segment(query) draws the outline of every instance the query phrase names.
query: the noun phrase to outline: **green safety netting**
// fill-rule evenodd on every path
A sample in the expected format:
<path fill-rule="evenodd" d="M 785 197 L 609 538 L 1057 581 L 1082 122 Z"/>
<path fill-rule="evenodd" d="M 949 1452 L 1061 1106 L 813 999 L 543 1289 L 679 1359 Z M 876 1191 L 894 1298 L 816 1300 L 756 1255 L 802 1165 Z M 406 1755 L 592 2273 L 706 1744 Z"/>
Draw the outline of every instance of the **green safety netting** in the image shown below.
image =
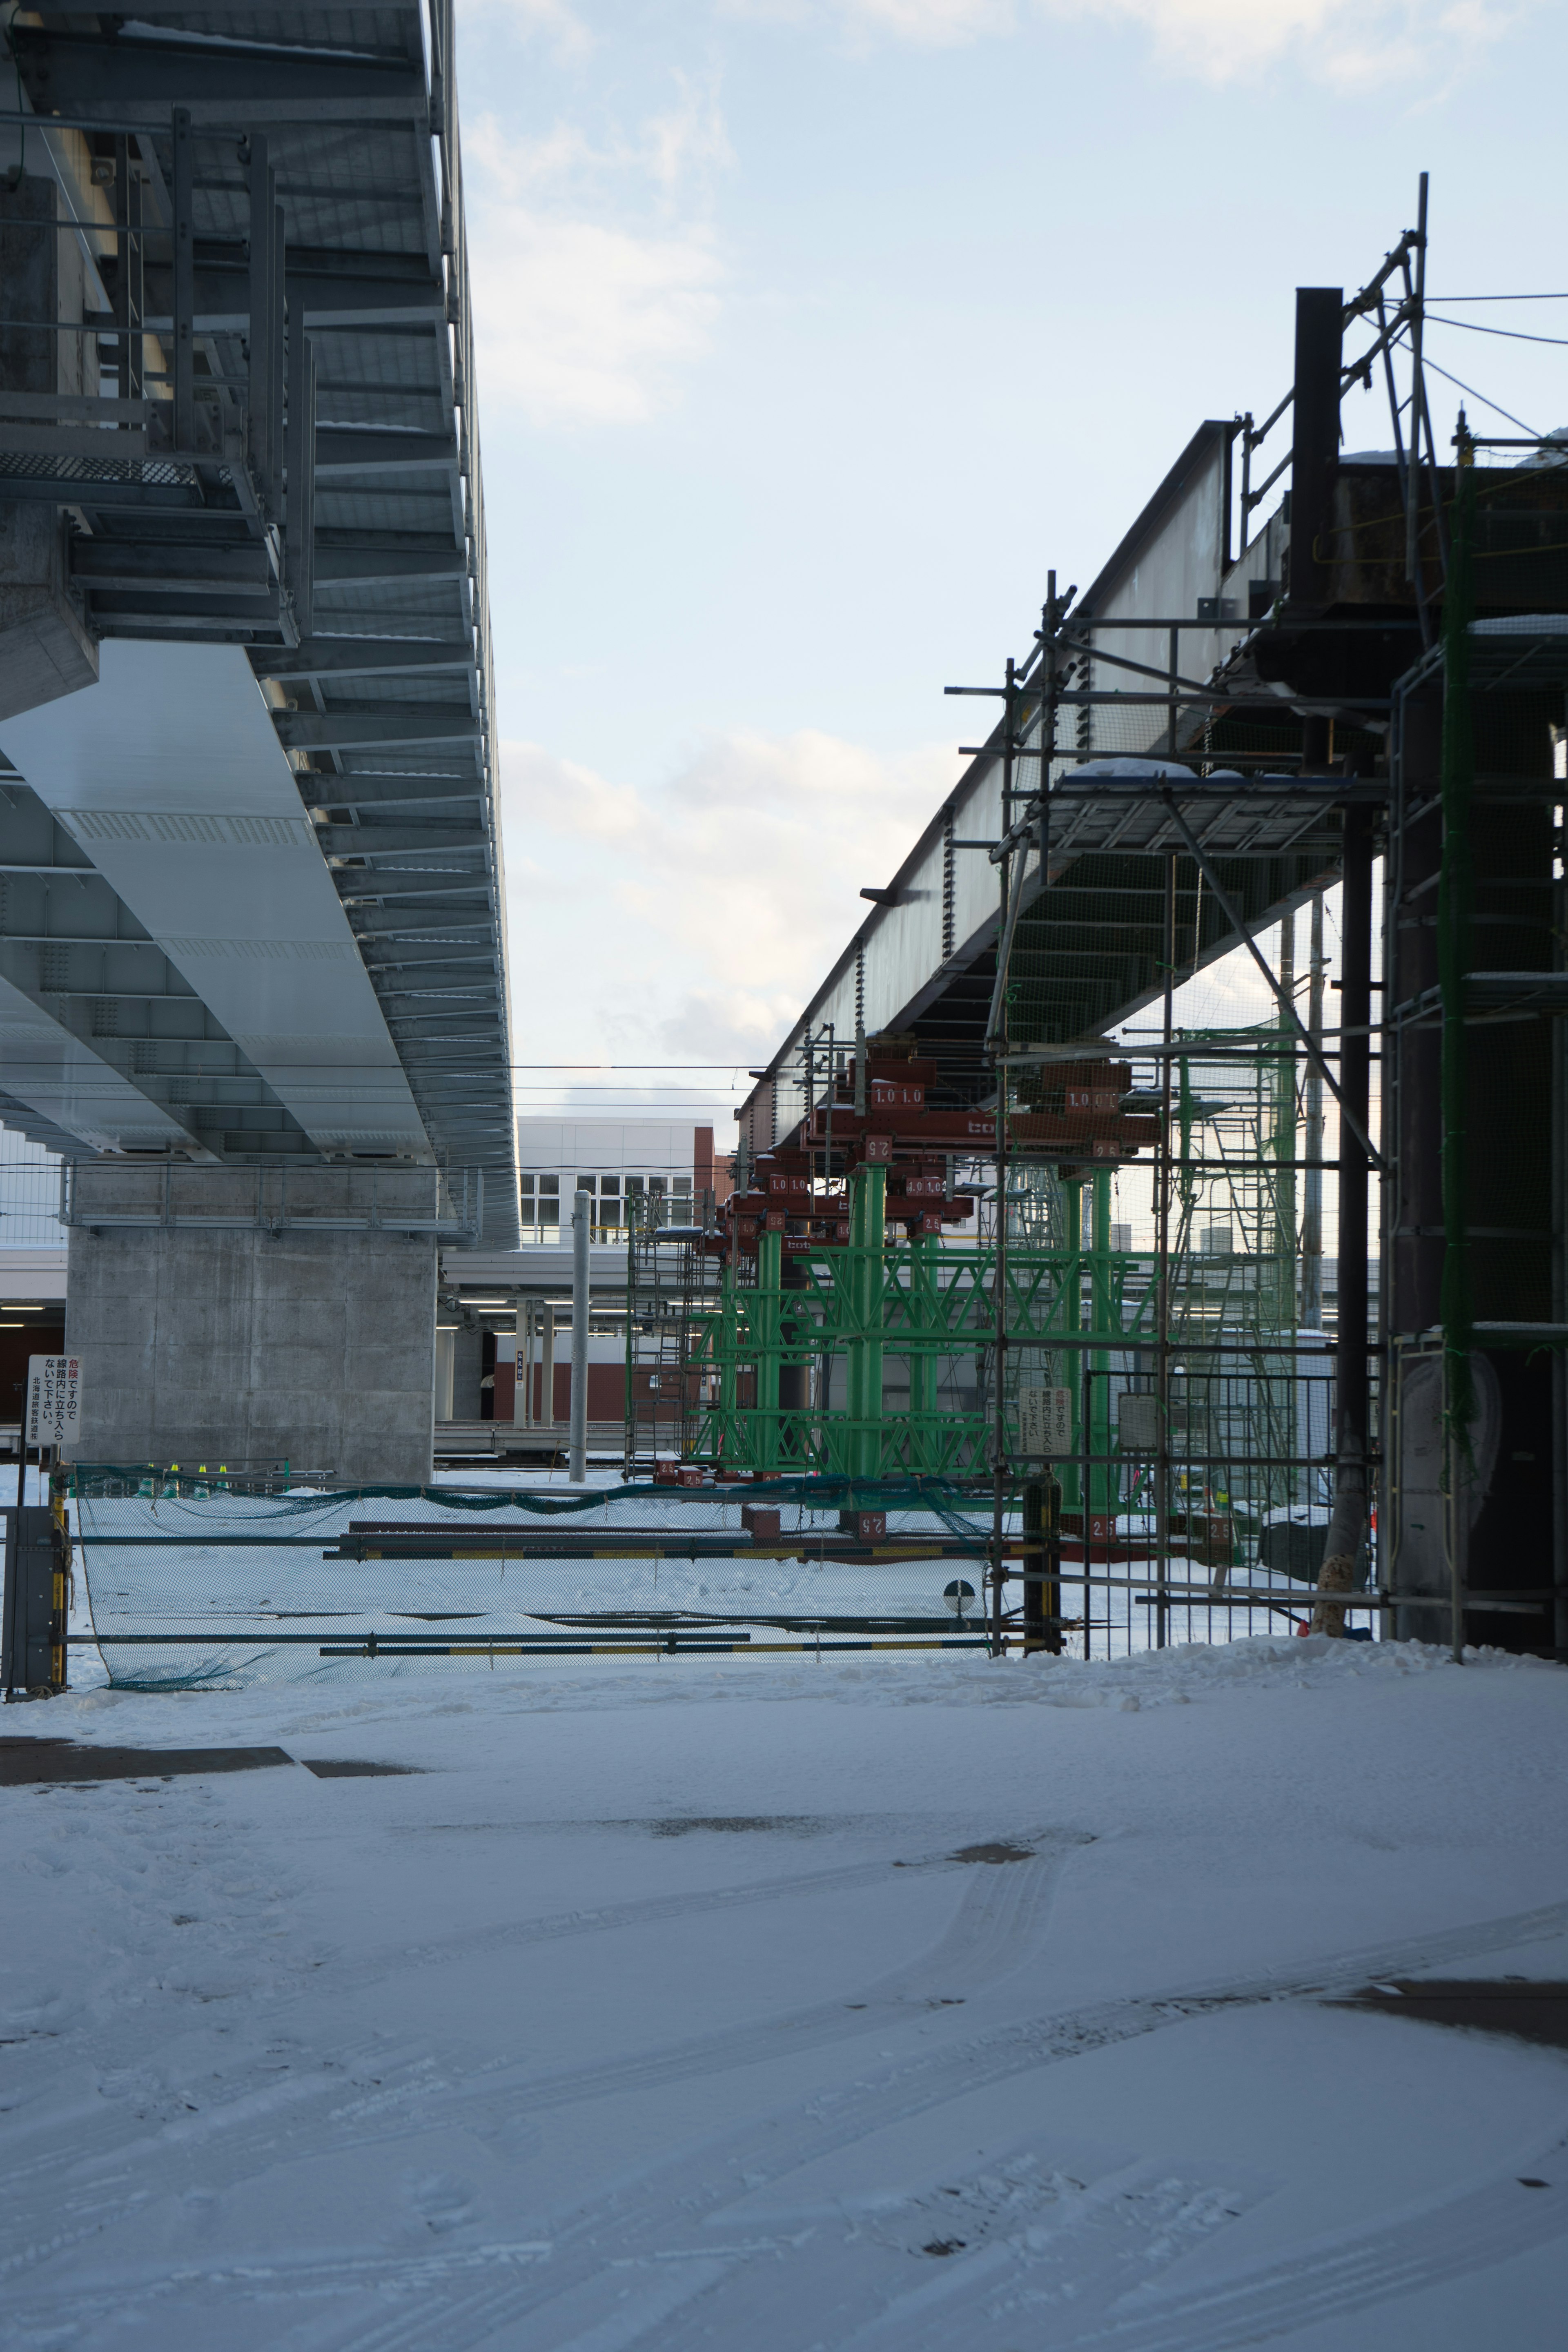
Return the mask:
<path fill-rule="evenodd" d="M 214 1478 L 99 1465 L 72 1474 L 68 1506 L 91 1625 L 111 1681 L 119 1686 L 170 1689 L 431 1669 L 437 1650 L 468 1666 L 525 1643 L 535 1659 L 649 1641 L 744 1646 L 892 1636 L 975 1639 L 981 1561 L 993 1520 L 986 1498 L 934 1482 L 893 1482 L 875 1490 L 843 1480 L 790 1480 L 696 1490 L 645 1484 L 572 1492 L 385 1486 L 248 1495 L 221 1488 Z M 852 1561 L 821 1557 L 840 1539 L 837 1514 L 853 1506 L 887 1512 L 886 1544 Z M 758 1547 L 741 1523 L 741 1504 L 760 1502 L 780 1510 L 779 1543 Z M 898 1559 L 900 1538 L 921 1538 L 927 1557 Z M 631 1544 L 632 1557 L 595 1549 L 595 1538 Z M 943 1589 L 965 1585 L 955 1613 Z M 552 1539 L 540 1522 L 565 1522 Z"/>

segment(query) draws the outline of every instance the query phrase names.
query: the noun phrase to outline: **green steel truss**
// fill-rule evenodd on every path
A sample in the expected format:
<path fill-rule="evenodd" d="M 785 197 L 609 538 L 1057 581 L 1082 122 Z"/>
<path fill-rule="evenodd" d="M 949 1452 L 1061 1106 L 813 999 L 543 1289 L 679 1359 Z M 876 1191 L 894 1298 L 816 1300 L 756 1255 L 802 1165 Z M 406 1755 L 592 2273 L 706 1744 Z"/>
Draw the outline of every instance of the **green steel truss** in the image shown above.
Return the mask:
<path fill-rule="evenodd" d="M 847 1244 L 785 1257 L 782 1234 L 761 1234 L 756 1256 L 726 1263 L 711 1289 L 687 1274 L 679 1352 L 679 1452 L 684 1458 L 751 1473 L 805 1472 L 873 1478 L 907 1471 L 960 1474 L 987 1469 L 993 1432 L 990 1390 L 997 1326 L 998 1255 L 994 1237 L 955 1243 L 942 1235 L 888 1237 L 885 1168 L 862 1167 L 850 1179 L 850 1235 Z M 1007 1362 L 1049 1357 L 1054 1334 L 1123 1350 L 1145 1310 L 1127 1295 L 1136 1256 L 1080 1248 L 1075 1232 L 1059 1242 L 1010 1235 L 1001 1256 Z M 1086 1276 L 1089 1278 L 1095 1327 L 1085 1332 L 1082 1313 Z M 909 1402 L 900 1408 L 901 1385 L 889 1376 L 903 1368 Z"/>
<path fill-rule="evenodd" d="M 1012 1161 L 1007 1171 L 1002 1271 L 1005 1346 L 997 1349 L 998 1248 L 993 1233 L 962 1240 L 889 1230 L 885 1168 L 866 1164 L 850 1175 L 847 1243 L 787 1253 L 783 1233 L 760 1233 L 755 1254 L 719 1262 L 694 1235 L 663 1242 L 656 1229 L 632 1231 L 628 1294 L 627 1466 L 647 1466 L 661 1454 L 749 1475 L 806 1474 L 865 1477 L 986 1473 L 992 1465 L 999 1359 L 1005 1445 L 1017 1452 L 1020 1391 L 1032 1385 L 1066 1387 L 1071 1393 L 1073 1460 L 1058 1465 L 1065 1504 L 1100 1513 L 1131 1507 L 1147 1480 L 1146 1469 L 1119 1459 L 1117 1391 L 1138 1383 L 1158 1341 L 1159 1292 L 1151 1251 L 1112 1247 L 1110 1170 L 1068 1174 L 1042 1162 Z M 1258 1465 L 1244 1482 L 1259 1507 L 1290 1498 L 1296 1481 L 1261 1465 L 1297 1451 L 1290 1369 L 1264 1356 L 1295 1336 L 1295 1063 L 1265 1029 L 1186 1033 L 1173 1074 L 1173 1248 L 1166 1301 L 1170 1343 L 1235 1344 L 1235 1362 L 1203 1354 L 1184 1367 L 1172 1423 L 1173 1450 L 1220 1451 Z M 1256 1046 L 1243 1066 L 1218 1067 L 1205 1047 Z M 1216 1219 L 1235 1239 L 1221 1252 L 1205 1245 Z M 1181 1165 L 1197 1155 L 1207 1160 L 1201 1175 Z"/>

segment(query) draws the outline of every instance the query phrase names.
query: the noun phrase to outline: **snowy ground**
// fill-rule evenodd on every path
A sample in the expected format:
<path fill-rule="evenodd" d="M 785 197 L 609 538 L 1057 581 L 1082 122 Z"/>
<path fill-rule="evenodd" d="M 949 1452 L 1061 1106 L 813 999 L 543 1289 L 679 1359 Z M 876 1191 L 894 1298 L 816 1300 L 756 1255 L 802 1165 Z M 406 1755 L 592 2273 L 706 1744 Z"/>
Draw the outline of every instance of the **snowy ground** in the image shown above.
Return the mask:
<path fill-rule="evenodd" d="M 883 2352 L 1195 2352 L 1277 2341 L 1302 2352 L 1557 2352 L 1568 2273 L 1568 2056 L 1506 2040 L 1331 2008 L 1321 1997 L 1398 1974 L 1568 1977 L 1568 1673 L 1485 1656 L 1458 1669 L 1433 1650 L 1278 1639 L 1087 1665 L 952 1654 L 850 1664 L 700 1659 L 155 1696 L 92 1690 L 6 1714 L 3 1733 L 171 1745 L 279 1742 L 297 1758 L 377 1759 L 407 1777 L 318 1780 L 300 1769 L 0 1793 L 5 1911 L 0 1984 L 0 2344 L 136 2352 L 688 2352 L 691 2347 Z"/>

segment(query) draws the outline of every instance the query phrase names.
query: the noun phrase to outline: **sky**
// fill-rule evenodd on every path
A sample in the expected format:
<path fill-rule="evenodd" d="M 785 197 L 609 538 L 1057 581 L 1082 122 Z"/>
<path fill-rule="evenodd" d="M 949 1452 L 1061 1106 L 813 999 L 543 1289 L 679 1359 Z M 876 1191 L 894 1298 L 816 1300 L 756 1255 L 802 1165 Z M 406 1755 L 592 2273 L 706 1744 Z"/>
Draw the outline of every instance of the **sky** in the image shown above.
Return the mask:
<path fill-rule="evenodd" d="M 1568 335 L 1565 300 L 1462 303 L 1458 297 L 1568 290 L 1554 131 L 1528 93 L 1563 85 L 1568 14 L 1531 0 L 460 0 L 458 67 L 476 305 L 520 1107 L 620 1115 L 727 1112 L 865 912 L 860 887 L 883 883 L 962 770 L 948 683 L 988 681 L 1028 647 L 1049 570 L 1087 584 L 1202 418 L 1268 411 L 1289 384 L 1295 285 L 1363 283 L 1415 215 L 1417 173 L 1432 173 L 1430 290 L 1469 324 L 1430 330 L 1430 357 L 1537 432 L 1568 420 L 1562 349 L 1518 337 Z M 1348 396 L 1348 446 L 1386 444 L 1382 402 Z M 1440 441 L 1464 394 L 1432 380 Z M 1513 427 L 1470 399 L 1477 429 Z"/>

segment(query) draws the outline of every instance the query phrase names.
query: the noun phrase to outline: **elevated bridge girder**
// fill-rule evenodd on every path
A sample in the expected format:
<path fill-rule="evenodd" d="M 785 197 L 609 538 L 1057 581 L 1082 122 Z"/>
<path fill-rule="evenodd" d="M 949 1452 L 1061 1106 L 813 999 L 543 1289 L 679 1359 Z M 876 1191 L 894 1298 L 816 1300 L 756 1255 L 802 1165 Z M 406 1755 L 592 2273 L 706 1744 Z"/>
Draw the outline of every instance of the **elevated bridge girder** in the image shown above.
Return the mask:
<path fill-rule="evenodd" d="M 41 1076 L 34 1103 L 24 1060 L 9 1072 L 10 1118 L 41 1140 L 214 1159 L 391 1157 L 484 1171 L 487 1234 L 498 1247 L 514 1241 L 516 1191 L 486 564 L 450 0 L 362 11 L 224 10 L 221 37 L 188 5 L 95 19 L 45 9 L 6 32 L 26 129 L 0 134 L 21 186 L 0 208 L 7 256 L 34 254 L 29 298 L 67 331 L 0 344 L 0 513 L 58 533 L 28 651 L 47 639 L 55 671 L 37 706 L 0 676 L 0 864 L 18 881 L 41 807 L 55 825 L 34 890 L 0 906 L 0 972 L 23 994 L 33 1060 L 68 1072 L 94 1051 L 105 1072 L 89 1119 L 81 1077 Z M 137 952 L 47 988 L 42 959 L 86 952 L 82 906 L 97 891 L 95 938 L 134 942 Z M 134 779 L 116 754 L 143 731 L 185 774 L 176 793 Z M 206 705 L 206 776 L 190 713 Z"/>

